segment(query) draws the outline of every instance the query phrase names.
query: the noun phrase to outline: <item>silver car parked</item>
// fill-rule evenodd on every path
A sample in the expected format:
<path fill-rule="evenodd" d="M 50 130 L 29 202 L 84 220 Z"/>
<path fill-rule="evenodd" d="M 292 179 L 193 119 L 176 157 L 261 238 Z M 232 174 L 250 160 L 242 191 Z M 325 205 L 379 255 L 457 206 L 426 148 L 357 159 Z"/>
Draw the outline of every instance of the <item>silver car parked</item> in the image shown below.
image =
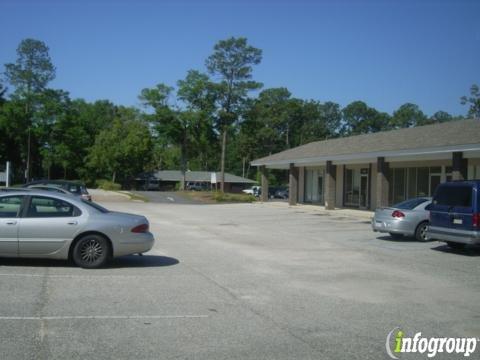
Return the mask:
<path fill-rule="evenodd" d="M 153 236 L 149 231 L 149 221 L 143 216 L 109 211 L 99 205 L 71 195 L 29 189 L 0 193 L 0 257 L 10 257 L 71 259 L 76 265 L 86 268 L 95 268 L 104 265 L 109 258 L 137 253 L 143 253 L 149 251 L 155 242 Z"/>
<path fill-rule="evenodd" d="M 404 236 L 413 236 L 419 241 L 427 241 L 426 235 L 429 222 L 429 212 L 424 208 L 431 203 L 431 198 L 424 197 L 420 197 L 407 200 L 390 207 L 376 209 L 374 217 L 372 219 L 372 225 L 373 231 L 378 232 L 388 233 L 394 238 L 398 239 Z"/>

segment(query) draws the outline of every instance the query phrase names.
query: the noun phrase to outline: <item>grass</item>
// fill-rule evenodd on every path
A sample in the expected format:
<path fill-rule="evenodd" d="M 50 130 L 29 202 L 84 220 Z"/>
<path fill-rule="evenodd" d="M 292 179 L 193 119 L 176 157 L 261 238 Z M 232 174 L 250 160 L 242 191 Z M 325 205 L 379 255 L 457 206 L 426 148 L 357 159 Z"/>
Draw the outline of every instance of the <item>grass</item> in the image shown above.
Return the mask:
<path fill-rule="evenodd" d="M 130 200 L 135 201 L 149 202 L 149 200 L 147 197 L 129 192 L 127 191 L 113 191 L 115 192 L 129 196 Z"/>
<path fill-rule="evenodd" d="M 250 203 L 256 201 L 255 197 L 251 195 L 242 193 L 226 193 L 211 191 L 180 191 L 181 194 L 194 200 L 199 201 L 205 203 Z"/>

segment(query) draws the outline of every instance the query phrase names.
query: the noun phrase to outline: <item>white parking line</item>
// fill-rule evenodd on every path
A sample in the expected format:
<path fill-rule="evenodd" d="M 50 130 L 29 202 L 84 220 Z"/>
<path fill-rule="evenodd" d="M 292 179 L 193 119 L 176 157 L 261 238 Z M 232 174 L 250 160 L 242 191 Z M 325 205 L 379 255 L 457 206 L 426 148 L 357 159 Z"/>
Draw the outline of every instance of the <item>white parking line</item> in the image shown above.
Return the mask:
<path fill-rule="evenodd" d="M 24 317 L 18 316 L 0 316 L 0 320 L 32 320 L 36 321 L 51 320 L 79 320 L 84 319 L 95 320 L 136 319 L 174 319 L 207 318 L 210 316 L 208 315 L 103 315 L 83 316 L 25 316 Z"/>

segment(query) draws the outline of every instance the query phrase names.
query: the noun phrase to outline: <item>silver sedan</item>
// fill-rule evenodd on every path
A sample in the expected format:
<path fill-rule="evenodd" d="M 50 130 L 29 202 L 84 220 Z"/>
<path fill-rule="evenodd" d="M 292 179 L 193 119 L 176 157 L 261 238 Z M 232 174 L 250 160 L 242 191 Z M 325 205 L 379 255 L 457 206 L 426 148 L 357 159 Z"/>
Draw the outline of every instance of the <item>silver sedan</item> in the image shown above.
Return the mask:
<path fill-rule="evenodd" d="M 429 221 L 429 211 L 425 210 L 426 206 L 431 203 L 431 198 L 422 197 L 410 199 L 389 207 L 376 209 L 374 217 L 372 219 L 372 227 L 375 232 L 389 233 L 392 237 L 397 239 L 406 236 L 413 236 L 419 241 L 427 241 L 426 234 Z"/>
<path fill-rule="evenodd" d="M 104 265 L 109 258 L 150 251 L 154 243 L 153 235 L 149 232 L 149 221 L 143 216 L 109 211 L 99 205 L 71 195 L 36 190 L 24 191 L 19 191 L 0 193 L 0 257 L 10 257 L 70 259 L 77 265 L 86 268 L 95 268 Z"/>

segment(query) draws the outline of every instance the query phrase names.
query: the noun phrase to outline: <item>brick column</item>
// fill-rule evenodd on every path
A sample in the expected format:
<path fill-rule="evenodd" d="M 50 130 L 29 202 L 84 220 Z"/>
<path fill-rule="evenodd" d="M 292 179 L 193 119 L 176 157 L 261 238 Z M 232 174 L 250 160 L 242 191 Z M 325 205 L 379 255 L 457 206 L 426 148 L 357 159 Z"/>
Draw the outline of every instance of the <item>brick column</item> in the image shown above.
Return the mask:
<path fill-rule="evenodd" d="M 262 166 L 260 166 L 261 178 L 261 201 L 265 202 L 268 201 L 268 192 L 269 188 L 268 179 L 268 171 L 264 165 Z"/>
<path fill-rule="evenodd" d="M 297 167 L 296 168 L 292 162 L 289 166 L 289 205 L 296 205 L 298 200 L 298 183 L 299 171 Z"/>
<path fill-rule="evenodd" d="M 468 159 L 464 159 L 463 156 L 463 152 L 453 152 L 452 155 L 452 180 L 463 180 L 467 179 Z"/>
<path fill-rule="evenodd" d="M 377 173 L 376 190 L 375 188 L 376 194 L 376 207 L 383 207 L 388 206 L 389 202 L 389 175 L 388 177 L 389 171 L 389 164 L 386 162 L 384 157 L 377 157 Z"/>
<path fill-rule="evenodd" d="M 325 209 L 330 210 L 335 209 L 336 197 L 336 166 L 332 164 L 332 161 L 326 161 L 325 184 Z"/>

